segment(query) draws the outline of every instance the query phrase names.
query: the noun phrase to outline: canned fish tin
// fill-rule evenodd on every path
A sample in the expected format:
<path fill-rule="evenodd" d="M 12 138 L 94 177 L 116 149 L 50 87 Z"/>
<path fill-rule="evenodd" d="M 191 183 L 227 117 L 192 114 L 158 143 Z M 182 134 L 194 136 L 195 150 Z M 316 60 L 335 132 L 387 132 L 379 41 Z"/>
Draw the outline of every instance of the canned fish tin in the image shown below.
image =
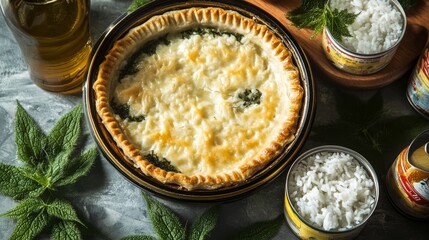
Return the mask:
<path fill-rule="evenodd" d="M 387 189 L 391 200 L 394 206 L 404 215 L 417 220 L 429 220 L 429 156 L 428 151 L 429 131 L 426 131 L 415 138 L 416 139 L 400 153 L 388 172 L 386 180 Z"/>
<path fill-rule="evenodd" d="M 389 1 L 393 8 L 398 10 L 400 12 L 402 21 L 401 32 L 399 39 L 386 50 L 381 52 L 367 54 L 359 53 L 347 48 L 342 42 L 334 38 L 330 31 L 327 27 L 323 30 L 322 43 L 323 50 L 328 60 L 337 68 L 345 72 L 357 75 L 366 75 L 375 73 L 381 70 L 389 64 L 393 57 L 404 35 L 406 27 L 406 16 L 404 11 L 399 2 L 395 0 Z"/>
<path fill-rule="evenodd" d="M 427 118 L 429 118 L 429 46 L 424 51 L 418 62 L 414 71 L 409 80 L 406 93 L 407 98 L 412 106 L 421 114 Z"/>
<path fill-rule="evenodd" d="M 284 211 L 287 222 L 292 231 L 301 239 L 321 240 L 330 239 L 352 239 L 357 237 L 376 208 L 379 196 L 379 186 L 376 174 L 369 162 L 360 154 L 350 149 L 333 145 L 315 147 L 301 155 L 291 166 L 286 178 Z"/>

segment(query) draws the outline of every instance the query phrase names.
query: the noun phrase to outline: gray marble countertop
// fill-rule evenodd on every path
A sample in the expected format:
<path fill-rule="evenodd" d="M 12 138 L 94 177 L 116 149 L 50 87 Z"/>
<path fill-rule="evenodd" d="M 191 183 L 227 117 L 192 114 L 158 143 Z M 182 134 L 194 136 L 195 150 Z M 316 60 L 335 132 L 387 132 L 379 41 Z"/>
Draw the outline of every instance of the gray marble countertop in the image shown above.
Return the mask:
<path fill-rule="evenodd" d="M 357 239 L 429 239 L 429 223 L 412 221 L 397 212 L 389 201 L 385 191 L 384 179 L 387 170 L 401 150 L 409 144 L 413 137 L 410 126 L 405 123 L 422 125 L 422 130 L 429 127 L 429 123 L 413 110 L 405 96 L 405 90 L 409 74 L 389 86 L 376 90 L 351 90 L 332 85 L 315 67 L 314 76 L 317 87 L 317 109 L 312 131 L 301 152 L 317 146 L 328 144 L 339 144 L 353 149 L 364 155 L 371 163 L 376 170 L 380 181 L 380 200 L 375 212 Z M 66 197 L 72 201 L 80 216 L 90 222 L 101 232 L 105 239 L 115 239 L 134 234 L 154 234 L 148 217 L 145 203 L 141 195 L 141 190 L 124 178 L 107 160 L 100 156 L 90 174 L 79 181 L 77 185 L 68 192 Z M 40 125 L 47 132 L 59 118 L 82 100 L 81 95 L 58 95 L 41 90 L 31 82 L 19 49 L 4 20 L 0 16 L 0 161 L 12 165 L 18 164 L 14 134 L 16 103 L 17 99 L 28 112 Z M 283 213 L 283 198 L 286 170 L 276 179 L 250 195 L 238 200 L 221 204 L 219 222 L 210 239 L 226 239 L 233 233 L 255 222 L 270 220 Z M 122 14 L 129 5 L 132 0 L 91 0 L 91 27 L 93 39 L 97 40 L 110 23 Z M 373 120 L 384 128 L 384 132 L 372 131 L 382 133 L 387 137 L 376 135 L 381 147 L 374 151 L 373 145 L 360 142 L 365 130 L 371 130 L 367 119 L 356 119 L 350 122 L 350 115 L 362 116 L 366 113 L 373 114 L 377 111 L 387 115 L 388 121 Z M 191 221 L 214 203 L 199 203 L 171 200 L 160 198 L 159 200 L 167 205 L 187 221 Z M 0 239 L 8 239 L 16 223 L 8 218 L 0 218 Z M 284 222 L 275 239 L 298 239 Z M 11 198 L 0 195 L 0 213 L 3 213 L 17 205 Z M 95 145 L 86 127 L 85 134 L 88 140 L 87 145 Z"/>

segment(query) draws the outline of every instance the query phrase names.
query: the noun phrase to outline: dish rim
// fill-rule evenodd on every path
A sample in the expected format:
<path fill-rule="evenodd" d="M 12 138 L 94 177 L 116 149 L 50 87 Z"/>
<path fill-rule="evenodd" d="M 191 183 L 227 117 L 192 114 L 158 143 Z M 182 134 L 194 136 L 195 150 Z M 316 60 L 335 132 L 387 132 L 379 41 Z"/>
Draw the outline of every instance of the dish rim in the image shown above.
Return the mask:
<path fill-rule="evenodd" d="M 93 47 L 86 81 L 83 88 L 83 98 L 85 118 L 91 134 L 103 156 L 127 179 L 139 187 L 161 196 L 182 200 L 201 201 L 213 201 L 237 199 L 255 190 L 273 180 L 283 172 L 287 165 L 298 153 L 309 134 L 315 114 L 315 86 L 310 66 L 307 57 L 287 29 L 271 15 L 252 4 L 243 1 L 235 2 L 230 2 L 226 0 L 210 1 L 206 0 L 180 1 L 168 0 L 166 1 L 153 1 L 130 13 L 125 13 L 109 25 Z M 304 92 L 303 105 L 296 135 L 296 139 L 291 143 L 268 165 L 241 184 L 212 190 L 187 190 L 158 182 L 143 174 L 121 155 L 121 151 L 103 125 L 95 109 L 94 93 L 92 87 L 97 76 L 100 64 L 104 61 L 104 57 L 116 41 L 121 38 L 132 28 L 143 23 L 151 17 L 169 11 L 191 7 L 220 7 L 224 9 L 233 10 L 260 23 L 265 24 L 282 40 L 292 54 L 293 61 L 300 74 L 300 79 Z"/>

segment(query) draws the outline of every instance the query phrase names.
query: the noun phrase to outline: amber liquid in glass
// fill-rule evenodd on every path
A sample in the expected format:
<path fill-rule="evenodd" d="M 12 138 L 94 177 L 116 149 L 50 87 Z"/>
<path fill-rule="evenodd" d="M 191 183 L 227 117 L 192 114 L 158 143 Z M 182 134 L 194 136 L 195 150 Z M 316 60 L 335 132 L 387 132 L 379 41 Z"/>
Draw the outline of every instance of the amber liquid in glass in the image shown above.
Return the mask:
<path fill-rule="evenodd" d="M 35 84 L 44 89 L 49 91 L 63 93 L 71 93 L 80 92 L 83 83 L 87 68 L 92 45 L 89 28 L 89 16 L 90 0 L 9 0 L 9 7 L 2 6 L 8 24 L 13 34 L 21 49 L 23 55 L 28 65 L 31 78 Z"/>

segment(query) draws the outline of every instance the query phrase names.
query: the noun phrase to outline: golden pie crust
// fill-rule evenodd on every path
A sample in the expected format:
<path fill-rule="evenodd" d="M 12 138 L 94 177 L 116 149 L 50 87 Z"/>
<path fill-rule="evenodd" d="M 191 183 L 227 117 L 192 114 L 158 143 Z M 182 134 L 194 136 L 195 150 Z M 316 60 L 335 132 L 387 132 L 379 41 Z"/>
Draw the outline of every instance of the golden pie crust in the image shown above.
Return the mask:
<path fill-rule="evenodd" d="M 118 146 L 142 173 L 155 179 L 162 183 L 177 185 L 181 188 L 189 190 L 198 189 L 217 189 L 222 187 L 242 184 L 253 175 L 268 165 L 294 140 L 300 116 L 300 111 L 304 94 L 296 67 L 293 65 L 290 52 L 276 35 L 264 25 L 257 23 L 251 19 L 243 16 L 236 12 L 214 7 L 196 7 L 187 9 L 168 12 L 162 15 L 153 17 L 139 26 L 132 29 L 121 39 L 116 42 L 106 57 L 105 61 L 100 66 L 98 76 L 93 86 L 95 93 L 96 109 L 104 125 Z M 169 172 L 154 165 L 147 160 L 139 147 L 134 146 L 125 133 L 122 125 L 117 121 L 110 105 L 111 96 L 115 86 L 112 79 L 117 72 L 123 58 L 130 55 L 143 42 L 169 32 L 176 29 L 185 29 L 196 26 L 205 26 L 216 27 L 220 26 L 225 29 L 253 35 L 272 49 L 276 59 L 289 74 L 287 81 L 286 95 L 289 102 L 287 112 L 282 118 L 281 128 L 271 142 L 264 147 L 259 153 L 233 170 L 213 175 L 196 174 L 190 175 L 174 172 Z"/>

